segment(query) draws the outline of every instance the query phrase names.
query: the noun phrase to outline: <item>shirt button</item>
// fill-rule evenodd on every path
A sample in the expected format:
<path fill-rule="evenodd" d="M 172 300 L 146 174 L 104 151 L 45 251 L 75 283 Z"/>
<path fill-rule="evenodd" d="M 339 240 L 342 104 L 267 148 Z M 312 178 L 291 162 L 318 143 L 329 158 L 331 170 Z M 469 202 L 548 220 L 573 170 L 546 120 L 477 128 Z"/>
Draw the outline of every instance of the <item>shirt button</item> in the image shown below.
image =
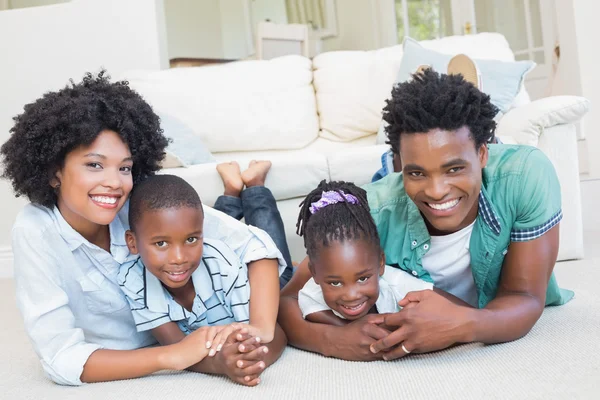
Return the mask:
<path fill-rule="evenodd" d="M 415 240 L 416 241 L 412 241 L 412 246 L 416 246 L 417 245 L 417 241 Z"/>
<path fill-rule="evenodd" d="M 417 276 L 418 275 L 417 271 L 413 270 L 412 272 L 413 276 Z"/>
<path fill-rule="evenodd" d="M 424 250 L 428 250 L 429 249 L 429 245 L 428 244 L 424 244 L 423 248 Z"/>

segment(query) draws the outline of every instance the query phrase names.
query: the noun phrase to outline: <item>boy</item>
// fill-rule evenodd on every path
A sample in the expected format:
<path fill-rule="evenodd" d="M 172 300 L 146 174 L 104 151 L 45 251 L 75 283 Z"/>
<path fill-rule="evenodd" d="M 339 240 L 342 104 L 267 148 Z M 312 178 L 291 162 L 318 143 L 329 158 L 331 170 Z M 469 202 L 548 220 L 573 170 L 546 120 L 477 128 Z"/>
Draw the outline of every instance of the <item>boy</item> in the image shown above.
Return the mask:
<path fill-rule="evenodd" d="M 148 179 L 137 186 L 131 196 L 129 213 L 130 229 L 126 233 L 126 241 L 131 253 L 138 256 L 121 265 L 118 280 L 129 301 L 138 331 L 149 330 L 163 346 L 179 342 L 188 334 L 201 327 L 215 326 L 213 334 L 208 337 L 206 358 L 188 369 L 198 372 L 225 374 L 239 383 L 250 385 L 259 384 L 259 374 L 278 358 L 286 343 L 285 335 L 276 324 L 279 287 L 279 275 L 285 266 L 280 254 L 267 234 L 255 228 L 248 227 L 256 237 L 258 244 L 243 250 L 241 256 L 236 255 L 236 237 L 229 238 L 227 243 L 204 236 L 204 216 L 217 211 L 204 209 L 197 192 L 181 178 L 169 175 L 159 175 Z M 249 335 L 229 334 L 243 327 Z M 223 224 L 224 219 L 220 219 L 220 230 L 228 229 Z M 279 258 L 279 273 L 276 265 Z M 250 291 L 251 286 L 259 290 Z M 260 346 L 261 342 L 269 345 Z"/>

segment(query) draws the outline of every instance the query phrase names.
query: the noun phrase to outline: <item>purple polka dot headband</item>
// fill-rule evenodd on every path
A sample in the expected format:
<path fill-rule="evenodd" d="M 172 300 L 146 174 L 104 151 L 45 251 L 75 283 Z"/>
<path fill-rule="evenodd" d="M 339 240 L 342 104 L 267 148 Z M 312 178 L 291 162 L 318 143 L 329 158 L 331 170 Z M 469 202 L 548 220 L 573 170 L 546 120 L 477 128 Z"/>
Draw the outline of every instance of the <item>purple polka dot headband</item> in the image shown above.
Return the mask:
<path fill-rule="evenodd" d="M 317 212 L 330 205 L 335 204 L 341 202 L 346 202 L 350 204 L 359 204 L 358 200 L 355 196 L 350 194 L 346 194 L 342 191 L 326 191 L 322 193 L 322 197 L 318 201 L 311 203 L 309 210 L 311 214 L 315 214 Z"/>

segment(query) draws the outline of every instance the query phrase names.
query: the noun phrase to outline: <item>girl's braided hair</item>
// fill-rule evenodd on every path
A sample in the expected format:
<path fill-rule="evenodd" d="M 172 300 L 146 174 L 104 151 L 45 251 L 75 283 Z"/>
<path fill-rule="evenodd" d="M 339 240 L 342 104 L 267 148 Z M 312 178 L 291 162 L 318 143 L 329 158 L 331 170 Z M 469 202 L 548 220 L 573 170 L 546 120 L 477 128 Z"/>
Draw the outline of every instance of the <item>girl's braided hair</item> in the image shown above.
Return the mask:
<path fill-rule="evenodd" d="M 301 208 L 297 223 L 297 234 L 304 238 L 304 244 L 309 258 L 316 257 L 320 247 L 329 247 L 332 242 L 341 242 L 349 240 L 367 240 L 375 246 L 380 247 L 380 241 L 376 226 L 371 216 L 365 190 L 358 187 L 352 183 L 340 181 L 327 182 L 323 179 L 315 190 L 310 192 L 300 205 Z M 347 195 L 352 195 L 358 200 L 357 204 L 345 201 L 327 205 L 312 213 L 311 206 L 322 198 L 323 192 L 336 191 L 343 197 Z"/>

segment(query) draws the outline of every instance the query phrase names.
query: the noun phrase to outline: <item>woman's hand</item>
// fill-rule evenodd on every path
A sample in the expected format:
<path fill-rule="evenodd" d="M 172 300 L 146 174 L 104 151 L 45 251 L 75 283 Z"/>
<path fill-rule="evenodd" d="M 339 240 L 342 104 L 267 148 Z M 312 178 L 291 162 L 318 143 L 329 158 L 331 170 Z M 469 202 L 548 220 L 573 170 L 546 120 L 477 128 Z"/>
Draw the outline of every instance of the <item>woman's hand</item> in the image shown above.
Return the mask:
<path fill-rule="evenodd" d="M 220 325 L 207 327 L 208 329 L 206 346 L 209 350 L 208 356 L 213 357 L 216 353 L 220 351 L 225 343 L 230 334 L 235 331 L 247 327 L 247 325 L 239 323 L 234 323 L 226 325 Z M 248 329 L 244 329 L 244 333 L 248 331 Z"/>
<path fill-rule="evenodd" d="M 168 369 L 183 370 L 203 360 L 208 355 L 209 351 L 207 344 L 210 327 L 203 327 L 191 333 L 178 342 L 169 346 L 169 350 L 167 353 L 167 363 Z"/>

